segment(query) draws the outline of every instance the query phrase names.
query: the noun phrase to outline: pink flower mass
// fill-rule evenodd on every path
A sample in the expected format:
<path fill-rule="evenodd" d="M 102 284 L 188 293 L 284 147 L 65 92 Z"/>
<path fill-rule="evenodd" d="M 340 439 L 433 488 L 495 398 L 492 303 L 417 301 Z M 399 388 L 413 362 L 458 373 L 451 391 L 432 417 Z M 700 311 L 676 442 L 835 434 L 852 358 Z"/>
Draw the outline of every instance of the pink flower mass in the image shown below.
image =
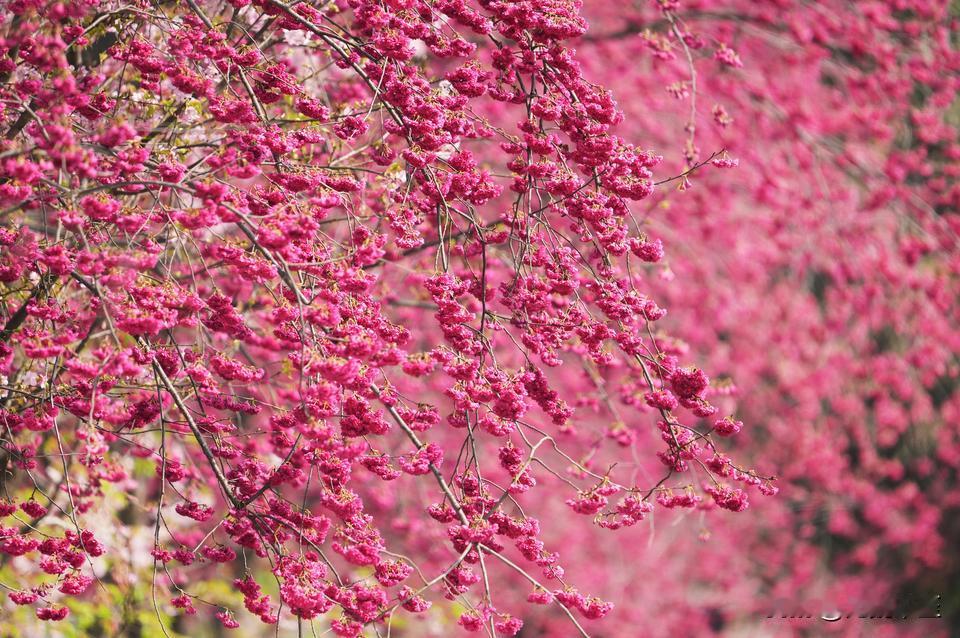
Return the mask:
<path fill-rule="evenodd" d="M 442 637 L 945 636 L 960 624 L 960 4 L 949 0 L 176 0 L 5 0 L 0 18 L 0 635 Z"/>

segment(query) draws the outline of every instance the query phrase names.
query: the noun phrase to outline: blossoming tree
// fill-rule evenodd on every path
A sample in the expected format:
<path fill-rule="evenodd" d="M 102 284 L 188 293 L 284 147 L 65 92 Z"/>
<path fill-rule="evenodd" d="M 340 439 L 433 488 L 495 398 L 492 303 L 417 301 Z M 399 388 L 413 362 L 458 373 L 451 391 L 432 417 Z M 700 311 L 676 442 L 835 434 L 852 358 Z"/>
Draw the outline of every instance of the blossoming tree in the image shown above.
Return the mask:
<path fill-rule="evenodd" d="M 829 2 L 496 0 L 182 0 L 11 0 L 0 26 L 0 587 L 6 591 L 0 624 L 35 629 L 44 620 L 80 635 L 182 635 L 215 622 L 248 635 L 658 635 L 695 634 L 753 623 L 802 591 L 847 612 L 910 591 L 939 592 L 957 571 L 944 546 L 958 522 L 960 447 L 958 272 L 957 8 L 944 1 Z M 913 627 L 929 636 L 942 625 Z"/>

